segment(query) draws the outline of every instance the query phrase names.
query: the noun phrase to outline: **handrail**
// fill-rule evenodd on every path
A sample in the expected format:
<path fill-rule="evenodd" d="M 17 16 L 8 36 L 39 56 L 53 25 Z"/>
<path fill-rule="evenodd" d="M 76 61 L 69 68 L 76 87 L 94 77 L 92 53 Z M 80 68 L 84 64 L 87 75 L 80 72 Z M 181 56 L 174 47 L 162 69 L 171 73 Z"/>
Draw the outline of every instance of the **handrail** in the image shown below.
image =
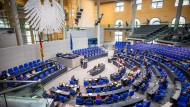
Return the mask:
<path fill-rule="evenodd" d="M 20 86 L 16 87 L 17 88 L 8 89 L 4 91 L 0 92 L 0 96 L 2 94 L 8 93 L 6 92 L 9 92 L 19 89 L 29 86 L 39 83 L 41 82 L 38 81 L 33 83 L 32 83 Z"/>
<path fill-rule="evenodd" d="M 22 83 L 26 83 L 31 82 L 32 83 L 36 83 L 38 81 L 24 81 L 12 80 L 0 80 L 0 83 L 4 83 L 13 82 Z"/>

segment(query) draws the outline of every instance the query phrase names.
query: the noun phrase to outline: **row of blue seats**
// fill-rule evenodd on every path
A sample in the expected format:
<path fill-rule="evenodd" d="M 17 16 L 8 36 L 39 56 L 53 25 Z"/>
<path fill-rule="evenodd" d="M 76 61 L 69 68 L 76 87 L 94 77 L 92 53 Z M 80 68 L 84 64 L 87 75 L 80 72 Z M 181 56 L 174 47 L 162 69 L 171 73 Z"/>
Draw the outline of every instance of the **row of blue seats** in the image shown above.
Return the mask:
<path fill-rule="evenodd" d="M 32 68 L 34 68 L 40 65 L 42 65 L 49 62 L 48 61 L 47 59 L 45 62 L 45 63 L 40 61 L 40 59 L 36 60 L 35 60 L 31 62 L 25 63 L 23 67 L 23 65 L 19 65 L 19 67 L 15 66 L 16 67 L 10 68 L 9 67 L 8 72 L 10 75 L 14 75 L 19 74 L 16 72 L 24 72 L 31 69 Z M 2 74 L 3 76 L 6 75 L 6 70 L 2 71 Z"/>
<path fill-rule="evenodd" d="M 58 69 L 56 68 L 52 68 L 52 70 L 51 68 L 49 72 L 49 70 L 45 71 L 45 73 L 40 74 L 38 78 L 37 76 L 32 79 L 35 81 L 39 81 L 37 80 L 42 79 L 46 77 L 47 76 L 49 76 L 49 74 L 53 73 Z"/>
<path fill-rule="evenodd" d="M 173 70 L 178 78 L 181 82 L 184 82 L 186 78 L 182 72 L 174 66 L 173 66 L 169 63 L 168 62 L 164 62 L 164 64 Z"/>
<path fill-rule="evenodd" d="M 119 102 L 121 100 L 125 100 L 130 97 L 131 98 L 134 94 L 135 91 L 134 90 L 130 90 L 132 91 L 121 93 L 123 94 L 116 95 L 118 94 L 115 94 L 111 95 L 111 98 L 105 100 L 105 104 L 111 104 L 115 102 Z M 76 104 L 79 105 L 83 105 L 84 104 L 90 106 L 94 104 L 93 100 L 86 100 L 85 102 L 83 98 L 76 98 Z M 102 105 L 103 104 L 103 100 L 98 100 L 100 99 L 96 100 L 95 99 L 95 104 L 98 105 Z"/>
<path fill-rule="evenodd" d="M 126 47 L 126 42 L 116 42 L 115 44 L 115 48 L 118 49 L 124 49 L 125 45 Z"/>
<path fill-rule="evenodd" d="M 95 90 L 87 88 L 86 89 L 86 93 L 96 93 L 105 92 L 117 90 L 122 88 L 124 86 L 120 85 L 118 87 L 114 86 L 108 87 L 105 88 L 107 89 L 99 88 L 101 87 L 98 88 L 93 89 Z"/>
<path fill-rule="evenodd" d="M 90 84 L 93 86 L 99 85 L 108 84 L 109 83 L 109 79 L 105 78 L 107 79 L 103 79 L 97 81 L 99 82 L 92 81 L 90 83 L 88 80 L 84 80 L 84 85 L 85 87 L 89 85 Z"/>
<path fill-rule="evenodd" d="M 137 103 L 136 102 L 135 107 L 150 107 L 151 101 L 152 100 L 148 101 L 144 101 L 141 103 Z"/>
<path fill-rule="evenodd" d="M 178 99 L 178 104 L 177 102 L 178 106 L 185 107 L 187 106 L 187 103 L 190 97 L 190 93 L 189 93 L 187 88 L 190 87 L 190 82 L 186 82 L 185 84 L 181 86 L 182 91 L 180 92 L 182 92 Z"/>

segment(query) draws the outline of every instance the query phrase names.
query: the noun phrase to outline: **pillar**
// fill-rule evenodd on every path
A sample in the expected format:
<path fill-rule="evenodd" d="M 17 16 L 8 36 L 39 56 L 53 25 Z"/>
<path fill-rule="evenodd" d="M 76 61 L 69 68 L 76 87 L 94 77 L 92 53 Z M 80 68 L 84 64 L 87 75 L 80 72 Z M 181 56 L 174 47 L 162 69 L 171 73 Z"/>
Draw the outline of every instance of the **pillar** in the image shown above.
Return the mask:
<path fill-rule="evenodd" d="M 83 10 L 82 15 L 80 20 L 79 18 L 79 27 L 94 27 L 95 20 L 94 19 L 94 9 L 95 11 L 94 6 L 95 8 L 94 4 L 94 0 L 80 0 L 80 6 Z"/>
<path fill-rule="evenodd" d="M 135 23 L 136 11 L 137 5 L 136 4 L 136 0 L 133 0 L 132 3 L 132 27 L 131 25 L 132 29 L 132 37 L 134 33 Z"/>
<path fill-rule="evenodd" d="M 100 48 L 100 23 L 98 23 L 97 28 L 97 44 Z M 100 0 L 97 0 L 97 19 L 101 18 L 100 17 Z"/>
<path fill-rule="evenodd" d="M 183 4 L 183 0 L 179 0 L 178 6 L 177 10 L 175 23 L 174 28 L 175 31 L 178 27 L 181 14 Z"/>
<path fill-rule="evenodd" d="M 18 14 L 17 9 L 16 0 L 10 0 L 11 11 L 12 13 L 13 18 L 14 26 L 16 32 L 17 44 L 19 45 L 23 45 L 22 35 L 20 25 Z"/>
<path fill-rule="evenodd" d="M 65 25 L 62 29 L 62 33 L 63 39 L 66 39 L 66 27 Z M 65 12 L 64 9 L 64 4 L 63 0 L 60 0 L 60 4 L 63 9 L 64 13 Z M 67 13 L 65 13 L 65 14 L 66 14 Z"/>

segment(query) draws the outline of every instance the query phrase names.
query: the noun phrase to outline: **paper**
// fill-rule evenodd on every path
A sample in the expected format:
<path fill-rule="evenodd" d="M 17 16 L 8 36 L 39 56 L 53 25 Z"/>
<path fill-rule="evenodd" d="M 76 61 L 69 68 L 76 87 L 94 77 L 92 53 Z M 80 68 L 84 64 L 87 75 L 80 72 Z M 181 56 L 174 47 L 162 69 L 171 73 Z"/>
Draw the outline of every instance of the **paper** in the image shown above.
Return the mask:
<path fill-rule="evenodd" d="M 56 90 L 57 93 L 63 92 L 60 90 Z"/>

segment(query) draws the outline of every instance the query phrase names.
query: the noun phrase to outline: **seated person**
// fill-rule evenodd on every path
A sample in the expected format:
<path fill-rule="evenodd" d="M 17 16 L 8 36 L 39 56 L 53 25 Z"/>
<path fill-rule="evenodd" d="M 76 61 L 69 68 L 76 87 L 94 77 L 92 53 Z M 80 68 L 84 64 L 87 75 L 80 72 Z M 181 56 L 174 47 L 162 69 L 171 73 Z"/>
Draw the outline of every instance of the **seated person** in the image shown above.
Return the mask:
<path fill-rule="evenodd" d="M 117 87 L 121 85 L 121 84 L 120 80 L 116 85 L 116 88 L 119 88 Z"/>
<path fill-rule="evenodd" d="M 32 71 L 33 76 L 34 75 L 36 75 L 37 74 L 34 68 Z"/>
<path fill-rule="evenodd" d="M 150 79 L 151 78 L 151 74 L 149 70 L 148 72 L 147 70 L 146 77 Z"/>
<path fill-rule="evenodd" d="M 104 101 L 107 102 L 105 101 L 110 101 L 114 99 L 112 98 L 111 94 L 109 94 L 109 95 L 105 97 Z"/>
<path fill-rule="evenodd" d="M 188 72 L 190 73 L 190 65 L 188 68 Z"/>
<path fill-rule="evenodd" d="M 19 83 L 15 82 L 13 82 L 11 85 L 14 87 L 15 86 Z M 13 78 L 13 81 L 17 81 L 15 75 Z"/>
<path fill-rule="evenodd" d="M 143 83 L 147 83 L 148 81 L 147 77 L 145 76 L 143 76 L 141 83 L 142 84 Z"/>
<path fill-rule="evenodd" d="M 141 83 L 143 84 L 139 86 L 139 89 L 142 91 L 146 86 L 146 84 L 145 83 Z"/>
<path fill-rule="evenodd" d="M 74 84 L 78 84 L 78 80 L 76 79 L 74 75 L 71 77 L 71 81 L 72 80 L 76 83 Z"/>
<path fill-rule="evenodd" d="M 79 92 L 77 98 L 84 99 L 82 96 L 82 94 L 83 93 Z"/>
<path fill-rule="evenodd" d="M 56 95 L 51 93 L 49 90 L 48 91 L 44 91 L 43 93 L 43 97 L 46 98 L 51 98 L 55 99 L 56 97 Z"/>
<path fill-rule="evenodd" d="M 20 78 L 20 80 L 24 80 L 25 78 L 21 73 Z"/>
<path fill-rule="evenodd" d="M 159 84 L 162 84 L 164 88 L 167 88 L 167 82 L 165 78 L 161 78 L 159 81 Z"/>
<path fill-rule="evenodd" d="M 0 80 L 3 80 L 4 79 L 2 73 L 0 71 Z"/>
<path fill-rule="evenodd" d="M 11 76 L 8 71 L 6 71 L 5 78 L 7 78 Z"/>
<path fill-rule="evenodd" d="M 92 85 L 90 84 L 85 88 L 88 89 L 92 89 Z"/>
<path fill-rule="evenodd" d="M 99 63 L 98 66 L 99 67 L 102 65 Z"/>
<path fill-rule="evenodd" d="M 107 84 L 107 86 L 103 88 L 103 92 L 111 91 L 110 90 L 110 88 Z"/>
<path fill-rule="evenodd" d="M 188 96 L 189 98 L 190 94 L 190 86 L 188 87 L 184 90 L 182 90 L 184 91 L 180 94 L 186 97 Z"/>
<path fill-rule="evenodd" d="M 63 87 L 63 81 L 60 81 L 59 83 L 59 87 Z"/>
<path fill-rule="evenodd" d="M 98 69 L 98 66 L 94 66 L 93 70 Z"/>
<path fill-rule="evenodd" d="M 30 78 L 31 76 L 32 75 L 28 72 L 26 75 L 27 78 Z"/>
<path fill-rule="evenodd" d="M 94 102 L 90 96 L 89 94 L 88 97 L 84 102 L 86 103 L 87 102 L 92 102 L 93 103 Z"/>
<path fill-rule="evenodd" d="M 101 94 L 97 94 L 96 99 L 97 100 L 102 100 L 101 96 L 99 95 Z"/>

